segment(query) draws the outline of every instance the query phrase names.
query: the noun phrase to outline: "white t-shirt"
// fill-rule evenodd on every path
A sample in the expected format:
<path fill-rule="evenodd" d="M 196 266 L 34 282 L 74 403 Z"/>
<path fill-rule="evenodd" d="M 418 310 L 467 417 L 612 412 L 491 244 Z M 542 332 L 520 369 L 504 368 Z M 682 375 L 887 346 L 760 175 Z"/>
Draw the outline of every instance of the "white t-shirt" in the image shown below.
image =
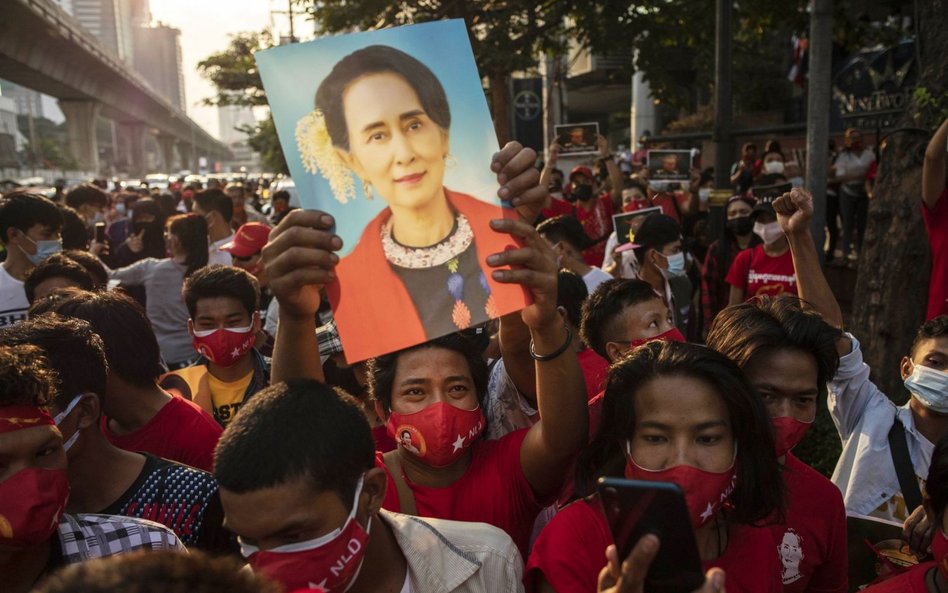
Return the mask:
<path fill-rule="evenodd" d="M 232 256 L 229 252 L 218 249 L 234 239 L 234 235 L 232 233 L 231 235 L 221 240 L 210 243 L 209 248 L 209 252 L 208 265 L 214 265 L 218 264 L 228 266 L 232 266 Z"/>
<path fill-rule="evenodd" d="M 606 281 L 613 279 L 613 277 L 598 267 L 593 266 L 590 271 L 585 274 L 582 278 L 587 288 L 589 294 L 593 293 L 599 285 Z"/>
<path fill-rule="evenodd" d="M 12 277 L 1 264 L 0 267 L 0 328 L 11 325 L 27 319 L 29 306 L 25 291 L 23 282 Z"/>

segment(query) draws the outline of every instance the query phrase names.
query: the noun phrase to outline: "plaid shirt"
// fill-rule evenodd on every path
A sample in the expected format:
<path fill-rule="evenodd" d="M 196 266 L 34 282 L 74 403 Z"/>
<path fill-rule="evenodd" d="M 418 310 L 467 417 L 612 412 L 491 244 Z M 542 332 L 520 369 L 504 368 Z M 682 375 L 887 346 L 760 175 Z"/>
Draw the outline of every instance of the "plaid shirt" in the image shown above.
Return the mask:
<path fill-rule="evenodd" d="M 65 514 L 60 521 L 56 534 L 60 545 L 61 557 L 58 564 L 67 565 L 138 550 L 156 550 L 167 549 L 181 551 L 186 551 L 185 547 L 170 529 L 148 520 L 108 515 L 85 514 Z"/>

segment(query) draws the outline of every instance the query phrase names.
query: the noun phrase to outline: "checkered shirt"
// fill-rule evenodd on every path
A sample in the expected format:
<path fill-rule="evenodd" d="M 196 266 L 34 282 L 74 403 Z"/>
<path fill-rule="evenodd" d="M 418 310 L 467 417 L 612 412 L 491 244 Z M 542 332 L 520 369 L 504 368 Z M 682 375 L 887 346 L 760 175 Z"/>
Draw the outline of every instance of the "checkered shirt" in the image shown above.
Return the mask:
<path fill-rule="evenodd" d="M 61 547 L 63 565 L 72 564 L 107 556 L 139 550 L 156 550 L 165 549 L 185 551 L 185 547 L 170 529 L 148 520 L 97 514 L 64 514 L 57 529 L 57 534 Z"/>

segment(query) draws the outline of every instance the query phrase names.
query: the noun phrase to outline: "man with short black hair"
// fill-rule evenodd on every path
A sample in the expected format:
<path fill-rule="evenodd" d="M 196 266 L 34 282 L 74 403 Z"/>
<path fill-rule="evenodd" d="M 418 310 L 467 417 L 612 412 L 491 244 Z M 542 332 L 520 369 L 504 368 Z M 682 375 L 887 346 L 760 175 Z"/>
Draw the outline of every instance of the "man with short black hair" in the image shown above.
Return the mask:
<path fill-rule="evenodd" d="M 212 467 L 214 449 L 221 433 L 221 428 L 210 415 L 193 402 L 180 397 L 173 397 L 156 383 L 163 372 L 157 340 L 144 311 L 138 303 L 120 291 L 89 292 L 71 289 L 53 301 L 33 310 L 34 314 L 50 312 L 87 321 L 103 341 L 108 365 L 108 380 L 103 404 L 102 431 L 112 444 L 125 450 L 146 452 L 207 471 Z"/>
<path fill-rule="evenodd" d="M 23 282 L 30 271 L 49 256 L 62 250 L 61 230 L 63 225 L 63 217 L 56 204 L 42 196 L 26 192 L 14 192 L 0 198 L 0 238 L 8 254 L 0 269 L 0 327 L 8 326 L 26 319 L 30 304 L 26 294 Z"/>
<path fill-rule="evenodd" d="M 101 557 L 143 549 L 162 549 L 183 550 L 183 545 L 169 529 L 149 521 L 116 516 L 64 514 L 70 492 L 66 455 L 62 437 L 48 408 L 59 395 L 55 385 L 57 378 L 40 348 L 25 343 L 15 346 L 0 346 L 0 457 L 5 461 L 0 468 L 0 515 L 3 519 L 3 527 L 0 531 L 0 571 L 4 593 L 26 593 L 43 576 L 63 566 Z"/>
<path fill-rule="evenodd" d="M 232 259 L 229 253 L 220 250 L 221 246 L 231 241 L 234 237 L 231 225 L 234 208 L 232 200 L 221 190 L 216 188 L 197 192 L 194 197 L 193 212 L 202 216 L 206 219 L 208 228 L 209 248 L 208 265 L 232 265 Z"/>
<path fill-rule="evenodd" d="M 85 290 L 94 290 L 94 280 L 86 269 L 62 253 L 58 253 L 49 257 L 31 271 L 24 282 L 24 287 L 28 301 L 31 305 L 36 301 L 44 298 L 56 290 L 71 287 L 79 288 Z"/>
<path fill-rule="evenodd" d="M 522 591 L 522 560 L 516 547 L 506 533 L 489 525 L 408 516 L 381 510 L 387 486 L 386 470 L 377 467 L 371 430 L 359 406 L 351 399 L 314 380 L 294 380 L 268 388 L 257 395 L 224 433 L 216 453 L 215 467 L 229 528 L 238 535 L 242 551 L 253 570 L 277 581 L 288 591 L 310 588 L 356 593 L 407 590 L 416 593 L 477 593 L 491 591 Z M 294 557 L 319 545 L 320 559 L 290 562 Z"/>
<path fill-rule="evenodd" d="M 261 325 L 259 310 L 259 290 L 255 278 L 242 269 L 226 266 L 210 266 L 196 272 L 186 279 L 183 289 L 184 299 L 190 315 L 188 329 L 201 356 L 194 365 L 175 371 L 166 377 L 164 385 L 177 387 L 190 395 L 190 399 L 212 414 L 221 426 L 226 427 L 246 401 L 269 383 L 269 362 L 253 348 Z M 175 382 L 172 375 L 182 379 Z"/>
<path fill-rule="evenodd" d="M 126 451 L 113 446 L 101 432 L 102 403 L 107 389 L 107 364 L 102 342 L 86 321 L 46 313 L 0 331 L 0 345 L 13 346 L 31 344 L 40 348 L 58 377 L 58 396 L 49 406 L 62 437 L 69 463 L 70 500 L 65 510 L 73 512 L 120 515 L 151 520 L 171 528 L 185 545 L 216 551 L 232 551 L 231 539 L 222 527 L 223 518 L 215 480 L 209 473 L 151 455 Z"/>
<path fill-rule="evenodd" d="M 680 226 L 671 217 L 661 214 L 651 214 L 643 221 L 635 235 L 635 243 L 634 254 L 639 263 L 638 270 L 639 278 L 650 284 L 672 314 L 674 324 L 683 335 L 688 335 L 689 321 L 691 310 L 692 284 L 687 275 L 687 258 L 684 251 Z"/>
<path fill-rule="evenodd" d="M 603 282 L 609 280 L 613 277 L 597 267 L 587 264 L 583 257 L 583 252 L 591 242 L 588 238 L 580 222 L 574 216 L 560 215 L 544 221 L 536 228 L 538 232 L 554 250 L 558 258 L 558 264 L 561 268 L 565 268 L 581 277 L 586 286 L 588 293 L 592 292 Z"/>
<path fill-rule="evenodd" d="M 87 230 L 91 230 L 97 222 L 105 222 L 105 214 L 110 205 L 109 196 L 98 187 L 92 184 L 82 184 L 67 192 L 65 196 L 66 205 L 76 210 L 76 211 L 86 224 Z"/>

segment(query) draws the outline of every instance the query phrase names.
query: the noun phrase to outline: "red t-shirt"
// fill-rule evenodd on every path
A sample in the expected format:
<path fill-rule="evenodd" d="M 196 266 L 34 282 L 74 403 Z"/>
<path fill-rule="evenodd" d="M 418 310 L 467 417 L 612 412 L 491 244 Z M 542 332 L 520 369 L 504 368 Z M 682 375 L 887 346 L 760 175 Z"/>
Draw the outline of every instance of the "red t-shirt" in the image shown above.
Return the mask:
<path fill-rule="evenodd" d="M 593 593 L 597 591 L 599 573 L 606 565 L 605 549 L 614 542 L 605 519 L 601 512 L 586 501 L 581 499 L 560 511 L 540 534 L 535 542 L 525 568 L 524 584 L 527 591 L 535 591 L 538 574 L 542 575 L 558 593 Z M 702 564 L 705 570 L 715 567 L 721 567 L 726 573 L 725 587 L 729 593 L 780 593 L 782 589 L 780 574 L 780 564 L 769 529 L 734 524 L 731 530 L 728 546 L 723 555 L 716 559 Z"/>
<path fill-rule="evenodd" d="M 935 562 L 927 562 L 913 567 L 906 572 L 864 589 L 862 593 L 929 593 L 925 582 L 925 576 L 929 569 L 935 567 Z"/>
<path fill-rule="evenodd" d="M 787 489 L 788 506 L 785 524 L 769 526 L 782 561 L 782 580 L 785 593 L 802 593 L 806 591 L 817 591 L 829 593 L 847 593 L 848 583 L 847 530 L 845 509 L 841 493 L 833 483 L 791 454 L 787 454 L 783 475 Z"/>
<path fill-rule="evenodd" d="M 562 215 L 573 215 L 573 205 L 566 201 L 550 195 L 550 203 L 548 207 L 542 210 L 542 214 L 545 219 L 547 219 Z"/>
<path fill-rule="evenodd" d="M 596 395 L 604 389 L 605 383 L 609 368 L 609 362 L 589 347 L 576 354 L 583 373 L 586 385 L 588 400 L 592 400 Z"/>
<path fill-rule="evenodd" d="M 653 197 L 652 201 L 652 205 L 661 207 L 663 214 L 672 218 L 681 225 L 682 219 L 682 214 L 681 209 L 688 197 L 680 192 L 662 192 Z"/>
<path fill-rule="evenodd" d="M 586 263 L 592 266 L 601 267 L 604 257 L 606 240 L 613 230 L 613 223 L 612 219 L 613 211 L 612 201 L 609 193 L 605 193 L 592 202 L 592 206 L 587 212 L 578 201 L 575 210 L 577 219 L 581 222 L 588 238 L 599 242 L 583 251 L 583 256 Z"/>
<path fill-rule="evenodd" d="M 418 485 L 405 478 L 414 495 L 418 516 L 452 520 L 487 523 L 505 531 L 519 547 L 522 555 L 526 555 L 534 521 L 542 508 L 551 501 L 537 500 L 523 472 L 520 460 L 521 445 L 530 429 L 520 429 L 497 440 L 478 439 L 473 445 L 471 463 L 464 475 L 451 485 L 441 488 Z M 400 509 L 397 493 L 391 475 L 382 508 L 398 513 Z M 381 455 L 377 453 L 376 466 L 385 468 Z"/>
<path fill-rule="evenodd" d="M 726 277 L 727 283 L 744 291 L 745 301 L 761 295 L 778 296 L 784 294 L 798 295 L 792 256 L 789 249 L 782 255 L 775 257 L 768 256 L 764 251 L 762 244 L 755 247 L 743 250 L 736 256 Z"/>
<path fill-rule="evenodd" d="M 394 450 L 397 446 L 397 444 L 389 434 L 386 425 L 383 425 L 372 428 L 372 433 L 375 446 L 377 452 L 385 453 Z"/>
<path fill-rule="evenodd" d="M 948 188 L 946 188 L 936 203 L 934 208 L 930 209 L 923 203 L 922 208 L 923 219 L 928 233 L 930 247 L 932 255 L 932 265 L 926 321 L 942 314 L 948 314 Z"/>
<path fill-rule="evenodd" d="M 173 396 L 146 425 L 134 432 L 122 435 L 117 435 L 109 429 L 106 416 L 101 416 L 101 431 L 113 445 L 125 450 L 148 453 L 206 471 L 211 471 L 213 466 L 213 453 L 222 432 L 222 428 L 213 417 L 193 402 L 181 397 Z"/>
<path fill-rule="evenodd" d="M 601 417 L 604 398 L 604 390 L 596 394 L 593 398 L 588 401 L 589 435 L 589 442 L 592 442 L 599 428 L 601 421 Z"/>

